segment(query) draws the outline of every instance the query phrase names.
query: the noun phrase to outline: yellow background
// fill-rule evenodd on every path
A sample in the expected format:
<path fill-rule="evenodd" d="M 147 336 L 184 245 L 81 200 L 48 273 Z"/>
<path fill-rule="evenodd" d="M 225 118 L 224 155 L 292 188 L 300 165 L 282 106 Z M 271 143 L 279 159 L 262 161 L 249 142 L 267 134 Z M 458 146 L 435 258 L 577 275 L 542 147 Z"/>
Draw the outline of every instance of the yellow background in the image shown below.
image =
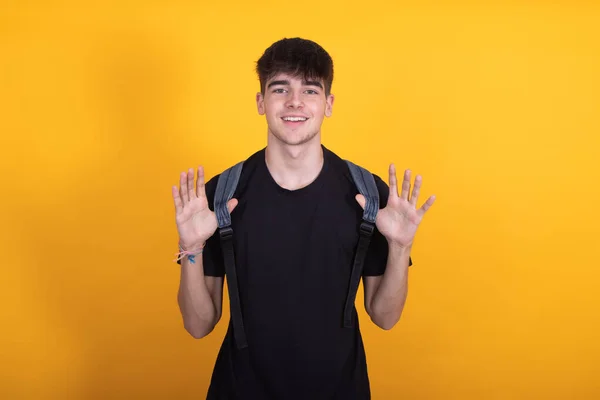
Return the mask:
<path fill-rule="evenodd" d="M 409 296 L 401 322 L 389 333 L 369 324 L 358 296 L 374 399 L 600 399 L 599 211 L 600 7 L 592 2 L 435 3 L 431 2 L 201 2 L 45 2 L 4 0 L 0 6 L 1 258 L 0 399 L 202 399 L 226 325 L 222 322 L 208 338 L 196 342 L 184 331 L 176 303 L 179 269 L 172 261 L 177 241 L 170 188 L 182 170 L 203 163 L 210 177 L 265 145 L 265 120 L 257 114 L 254 99 L 258 86 L 253 64 L 269 44 L 283 37 L 301 36 L 318 41 L 331 53 L 335 61 L 334 116 L 324 123 L 323 143 L 340 155 L 368 167 L 385 179 L 389 161 L 423 175 L 422 200 L 434 193 L 438 199 L 417 232 L 410 275 Z"/>

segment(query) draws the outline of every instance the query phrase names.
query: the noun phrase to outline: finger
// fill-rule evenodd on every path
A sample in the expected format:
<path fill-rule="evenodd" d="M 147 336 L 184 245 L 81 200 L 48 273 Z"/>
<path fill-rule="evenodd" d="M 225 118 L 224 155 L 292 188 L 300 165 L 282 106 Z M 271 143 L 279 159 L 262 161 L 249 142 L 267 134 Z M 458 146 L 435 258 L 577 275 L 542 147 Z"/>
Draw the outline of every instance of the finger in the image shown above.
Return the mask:
<path fill-rule="evenodd" d="M 188 195 L 190 200 L 194 199 L 196 197 L 194 187 L 195 189 L 194 182 L 194 172 L 192 168 L 191 167 L 188 171 L 187 178 Z"/>
<path fill-rule="evenodd" d="M 411 173 L 410 169 L 406 169 L 404 174 L 404 178 L 402 184 L 402 189 L 401 196 L 404 200 L 408 200 L 408 198 L 410 187 L 410 183 Z"/>
<path fill-rule="evenodd" d="M 420 192 L 420 190 L 422 183 L 422 177 L 418 174 L 415 179 L 414 185 L 413 188 L 409 202 L 414 206 L 416 207 L 418 201 L 418 197 Z"/>
<path fill-rule="evenodd" d="M 178 189 L 176 185 L 175 185 L 173 186 L 172 187 L 172 193 L 174 201 L 176 213 L 177 214 L 181 213 L 183 209 L 183 203 Z"/>
<path fill-rule="evenodd" d="M 424 215 L 430 208 L 434 203 L 436 198 L 435 195 L 433 195 L 428 198 L 428 199 L 418 211 L 420 217 L 423 217 Z"/>
<path fill-rule="evenodd" d="M 197 186 L 196 190 L 198 198 L 199 197 L 206 197 L 205 184 L 204 174 L 204 170 L 202 166 L 198 166 L 197 181 Z"/>
<path fill-rule="evenodd" d="M 357 194 L 355 198 L 356 200 L 363 209 L 364 210 L 366 205 L 366 201 L 365 197 L 361 194 Z"/>
<path fill-rule="evenodd" d="M 183 204 L 186 205 L 189 201 L 189 196 L 187 186 L 187 174 L 183 171 L 180 175 L 180 192 Z"/>
<path fill-rule="evenodd" d="M 234 209 L 235 209 L 238 204 L 238 200 L 234 198 L 232 198 L 232 199 L 228 201 L 227 206 L 230 214 L 231 213 L 232 213 Z"/>
<path fill-rule="evenodd" d="M 389 192 L 390 196 L 394 196 L 397 197 L 398 195 L 397 179 L 396 174 L 395 165 L 392 163 L 389 168 Z"/>

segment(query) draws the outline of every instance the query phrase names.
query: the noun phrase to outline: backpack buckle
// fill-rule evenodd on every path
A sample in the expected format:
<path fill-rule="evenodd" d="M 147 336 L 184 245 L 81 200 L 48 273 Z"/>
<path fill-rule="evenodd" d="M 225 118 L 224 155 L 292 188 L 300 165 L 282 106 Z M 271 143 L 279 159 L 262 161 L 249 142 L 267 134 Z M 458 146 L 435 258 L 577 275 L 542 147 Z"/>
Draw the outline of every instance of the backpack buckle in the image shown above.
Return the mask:
<path fill-rule="evenodd" d="M 233 230 L 230 225 L 226 227 L 220 228 L 219 232 L 221 239 L 222 239 L 226 240 L 231 238 L 233 235 Z"/>
<path fill-rule="evenodd" d="M 374 232 L 375 224 L 371 223 L 367 221 L 363 221 L 360 226 L 360 234 L 368 237 L 372 236 L 373 232 Z"/>

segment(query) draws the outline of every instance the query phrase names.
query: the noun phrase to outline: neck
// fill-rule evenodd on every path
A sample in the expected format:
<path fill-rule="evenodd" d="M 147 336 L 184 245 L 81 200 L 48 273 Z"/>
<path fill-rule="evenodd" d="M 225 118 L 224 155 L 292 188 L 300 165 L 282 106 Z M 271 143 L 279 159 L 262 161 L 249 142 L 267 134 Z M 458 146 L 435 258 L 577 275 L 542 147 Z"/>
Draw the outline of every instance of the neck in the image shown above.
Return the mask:
<path fill-rule="evenodd" d="M 318 135 L 308 142 L 301 145 L 288 145 L 270 137 L 266 149 L 266 160 L 267 167 L 271 175 L 278 185 L 289 190 L 296 190 L 307 186 L 315 180 L 321 171 L 324 160 L 323 150 Z"/>

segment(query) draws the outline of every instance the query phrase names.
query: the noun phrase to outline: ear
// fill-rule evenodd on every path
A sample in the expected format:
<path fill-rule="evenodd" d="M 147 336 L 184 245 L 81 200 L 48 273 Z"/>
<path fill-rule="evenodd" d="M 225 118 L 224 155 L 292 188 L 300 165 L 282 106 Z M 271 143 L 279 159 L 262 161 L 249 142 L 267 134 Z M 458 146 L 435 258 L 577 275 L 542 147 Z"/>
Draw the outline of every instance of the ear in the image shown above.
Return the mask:
<path fill-rule="evenodd" d="M 331 117 L 333 105 L 335 98 L 333 94 L 330 94 L 327 98 L 326 102 L 325 115 L 327 117 Z"/>
<path fill-rule="evenodd" d="M 260 92 L 256 94 L 257 109 L 260 116 L 265 114 L 264 103 L 264 96 Z"/>

